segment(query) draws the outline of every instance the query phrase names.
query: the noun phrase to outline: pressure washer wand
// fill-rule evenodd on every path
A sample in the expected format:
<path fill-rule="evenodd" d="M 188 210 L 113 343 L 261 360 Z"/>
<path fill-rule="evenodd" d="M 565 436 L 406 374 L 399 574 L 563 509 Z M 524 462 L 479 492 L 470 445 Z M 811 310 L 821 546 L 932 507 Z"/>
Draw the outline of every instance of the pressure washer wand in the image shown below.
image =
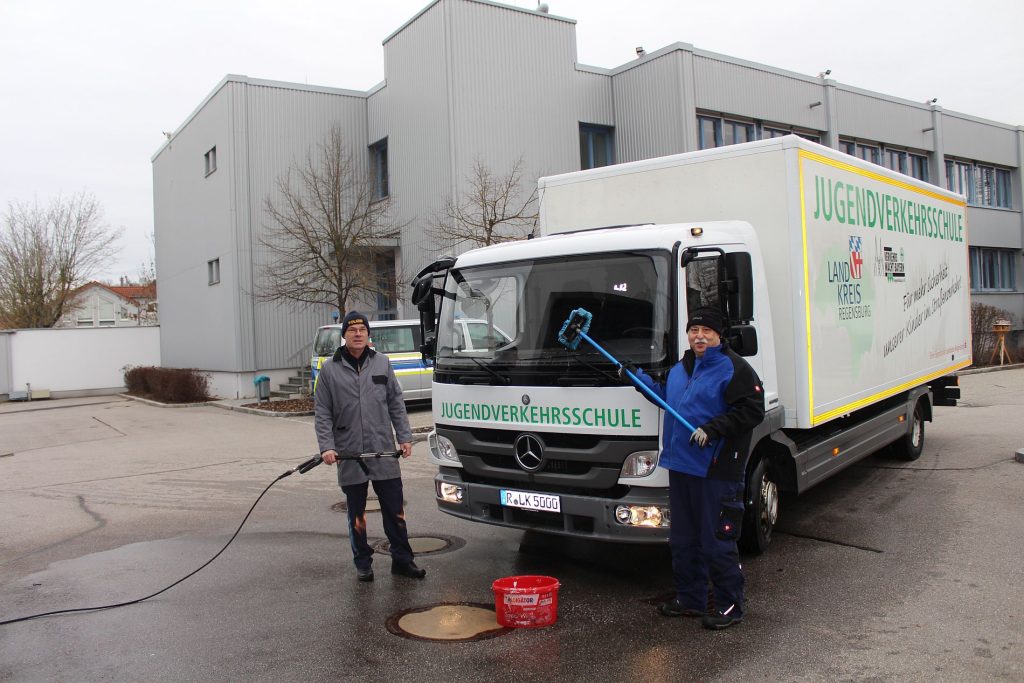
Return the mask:
<path fill-rule="evenodd" d="M 398 458 L 401 454 L 401 450 L 396 451 L 383 451 L 362 453 L 338 454 L 337 460 L 355 460 L 363 470 L 366 471 L 366 466 L 363 460 L 385 457 L 391 457 Z M 282 474 L 280 479 L 295 473 L 304 474 L 323 463 L 322 455 L 318 454 L 310 458 L 291 470 Z"/>
<path fill-rule="evenodd" d="M 558 341 L 570 350 L 577 350 L 580 339 L 587 342 L 607 359 L 618 367 L 623 369 L 634 385 L 653 401 L 692 432 L 697 429 L 693 426 L 665 401 L 646 385 L 639 380 L 637 376 L 603 348 L 587 334 L 593 318 L 592 314 L 584 309 L 580 308 L 573 310 L 559 332 Z"/>

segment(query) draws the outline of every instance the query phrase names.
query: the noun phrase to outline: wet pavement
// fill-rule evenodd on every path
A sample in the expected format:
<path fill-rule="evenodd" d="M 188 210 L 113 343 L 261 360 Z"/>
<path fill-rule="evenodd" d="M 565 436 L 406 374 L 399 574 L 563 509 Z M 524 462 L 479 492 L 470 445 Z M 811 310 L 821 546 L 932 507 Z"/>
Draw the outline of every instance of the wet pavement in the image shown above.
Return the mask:
<path fill-rule="evenodd" d="M 768 554 L 744 558 L 748 599 L 745 623 L 723 632 L 705 632 L 695 620 L 660 618 L 652 605 L 672 594 L 665 547 L 595 544 L 465 522 L 437 512 L 425 442 L 403 466 L 410 534 L 424 538 L 417 563 L 429 572 L 423 581 L 390 575 L 388 557 L 378 554 L 374 583 L 356 582 L 333 470 L 325 466 L 278 482 L 265 496 L 234 543 L 212 564 L 184 583 L 146 602 L 121 608 L 0 626 L 0 681 L 12 680 L 587 680 L 1024 680 L 1024 486 L 1024 466 L 1013 459 L 1023 445 L 1024 369 L 963 377 L 965 407 L 936 409 L 936 421 L 927 425 L 925 453 L 909 465 L 876 455 L 796 499 L 784 499 L 779 530 Z M 112 397 L 90 402 L 53 401 L 28 411 L 0 404 L 0 456 L 0 493 L 0 620 L 44 611 L 125 601 L 153 593 L 195 569 L 221 549 L 266 484 L 316 450 L 310 418 L 267 418 L 211 408 L 168 410 Z M 560 580 L 558 622 L 548 628 L 499 630 L 486 638 L 464 640 L 447 606 L 469 606 L 476 629 L 486 631 L 495 578 L 526 574 L 549 575 Z M 457 638 L 442 642 L 403 636 L 394 624 L 415 624 L 433 612 Z M 386 547 L 378 518 L 370 514 L 371 544 Z M 422 407 L 412 421 L 430 421 Z"/>

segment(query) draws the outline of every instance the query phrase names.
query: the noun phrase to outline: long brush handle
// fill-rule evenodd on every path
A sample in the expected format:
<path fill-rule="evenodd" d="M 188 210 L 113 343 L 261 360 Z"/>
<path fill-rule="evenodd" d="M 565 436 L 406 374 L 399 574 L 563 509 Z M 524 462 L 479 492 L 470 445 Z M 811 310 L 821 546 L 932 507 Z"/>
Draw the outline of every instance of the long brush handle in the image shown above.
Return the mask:
<path fill-rule="evenodd" d="M 691 424 L 654 392 L 637 378 L 636 375 L 626 368 L 617 360 L 584 332 L 580 331 L 579 335 L 592 346 L 610 361 L 619 367 L 623 368 L 634 384 L 638 388 L 648 396 L 648 397 L 692 432 L 696 430 Z"/>

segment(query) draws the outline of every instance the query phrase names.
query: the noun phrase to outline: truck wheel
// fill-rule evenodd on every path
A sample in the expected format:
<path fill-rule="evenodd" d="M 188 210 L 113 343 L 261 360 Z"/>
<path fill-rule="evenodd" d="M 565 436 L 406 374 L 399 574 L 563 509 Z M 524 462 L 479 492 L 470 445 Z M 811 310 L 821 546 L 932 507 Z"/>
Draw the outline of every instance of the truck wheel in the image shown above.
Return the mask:
<path fill-rule="evenodd" d="M 923 450 L 925 431 L 924 410 L 919 400 L 915 406 L 911 422 L 905 435 L 894 444 L 894 452 L 898 458 L 907 461 L 913 461 L 919 458 Z"/>
<path fill-rule="evenodd" d="M 765 457 L 759 460 L 749 475 L 746 485 L 747 497 L 743 528 L 739 546 L 745 551 L 752 554 L 762 554 L 770 544 L 773 530 L 778 518 L 779 490 L 771 470 L 769 459 Z"/>

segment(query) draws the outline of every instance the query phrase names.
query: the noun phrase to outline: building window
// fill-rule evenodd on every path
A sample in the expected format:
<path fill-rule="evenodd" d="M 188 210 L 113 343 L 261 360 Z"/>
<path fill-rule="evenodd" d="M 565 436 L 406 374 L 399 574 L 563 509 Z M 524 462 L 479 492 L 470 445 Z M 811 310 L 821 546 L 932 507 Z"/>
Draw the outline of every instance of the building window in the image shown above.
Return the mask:
<path fill-rule="evenodd" d="M 371 177 L 373 185 L 373 195 L 375 199 L 382 199 L 389 196 L 388 140 L 385 138 L 369 146 L 371 161 Z"/>
<path fill-rule="evenodd" d="M 208 285 L 212 286 L 220 282 L 220 269 L 219 258 L 208 261 Z"/>
<path fill-rule="evenodd" d="M 910 169 L 912 177 L 927 182 L 929 181 L 929 175 L 928 158 L 927 156 L 910 153 Z"/>
<path fill-rule="evenodd" d="M 698 116 L 699 136 L 699 149 L 707 149 L 717 147 L 721 145 L 721 123 L 720 119 L 713 118 L 702 116 Z"/>
<path fill-rule="evenodd" d="M 113 302 L 101 300 L 98 305 L 98 326 L 115 326 L 115 305 Z"/>
<path fill-rule="evenodd" d="M 725 120 L 722 125 L 722 141 L 724 146 L 746 142 L 754 140 L 754 125 L 750 123 L 745 123 L 733 121 Z"/>
<path fill-rule="evenodd" d="M 821 144 L 821 139 L 820 135 L 816 134 L 808 133 L 797 131 L 793 131 L 794 134 L 800 137 L 813 142 Z"/>
<path fill-rule="evenodd" d="M 885 154 L 886 158 L 886 167 L 903 174 L 908 174 L 908 156 L 906 152 L 899 150 L 887 149 Z"/>
<path fill-rule="evenodd" d="M 1010 170 L 964 160 L 946 159 L 947 189 L 964 195 L 969 205 L 998 208 L 1012 208 L 1011 174 Z"/>
<path fill-rule="evenodd" d="M 970 247 L 970 282 L 972 291 L 977 292 L 1015 291 L 1015 266 L 1016 254 L 1015 250 Z"/>
<path fill-rule="evenodd" d="M 581 170 L 607 166 L 615 163 L 614 154 L 614 127 L 580 123 L 579 129 Z"/>
<path fill-rule="evenodd" d="M 205 175 L 208 176 L 217 170 L 217 164 L 216 145 L 209 150 L 204 156 Z"/>
<path fill-rule="evenodd" d="M 762 125 L 761 130 L 760 139 L 770 139 L 792 134 L 796 135 L 803 138 L 820 144 L 820 135 L 787 128 L 782 128 L 770 125 Z"/>
<path fill-rule="evenodd" d="M 869 162 L 880 165 L 882 164 L 880 146 L 863 142 L 845 141 L 840 141 L 840 147 L 841 151 Z"/>
<path fill-rule="evenodd" d="M 700 115 L 698 119 L 700 149 L 706 149 L 742 143 L 755 140 L 755 124 L 751 122 L 745 122 L 716 117 Z"/>
<path fill-rule="evenodd" d="M 1003 169 L 995 169 L 995 206 L 1002 208 L 1011 208 L 1011 196 L 1010 171 Z"/>
<path fill-rule="evenodd" d="M 946 159 L 947 189 L 961 194 L 965 196 L 969 204 L 977 204 L 977 196 L 973 165 L 969 162 L 950 160 Z"/>

